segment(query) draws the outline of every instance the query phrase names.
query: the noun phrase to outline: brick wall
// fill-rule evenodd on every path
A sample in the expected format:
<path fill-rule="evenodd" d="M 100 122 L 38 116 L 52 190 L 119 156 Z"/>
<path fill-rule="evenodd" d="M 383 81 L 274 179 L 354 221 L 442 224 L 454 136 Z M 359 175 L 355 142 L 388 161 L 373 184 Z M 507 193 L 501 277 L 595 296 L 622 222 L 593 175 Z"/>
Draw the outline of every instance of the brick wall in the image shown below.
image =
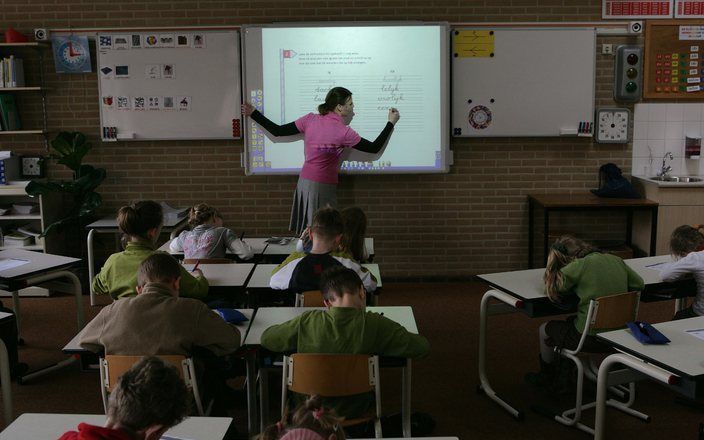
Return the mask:
<path fill-rule="evenodd" d="M 475 273 L 524 268 L 527 256 L 527 192 L 582 192 L 597 185 L 597 168 L 610 160 L 629 172 L 631 160 L 630 145 L 598 145 L 587 139 L 522 138 L 495 138 L 491 139 L 451 139 L 454 163 L 449 174 L 429 175 L 342 176 L 338 193 L 341 206 L 356 204 L 365 210 L 369 218 L 369 235 L 375 238 L 377 259 L 386 278 L 465 277 Z M 99 106 L 96 74 L 74 75 L 55 75 L 49 50 L 47 62 L 49 130 L 84 130 L 96 145 L 87 162 L 107 168 L 108 178 L 101 188 L 107 214 L 131 200 L 153 198 L 183 206 L 203 201 L 221 208 L 227 224 L 252 236 L 285 233 L 296 178 L 292 176 L 246 177 L 240 165 L 241 141 L 203 141 L 107 143 L 99 142 Z M 282 1 L 87 1 L 17 0 L 0 0 L 0 30 L 12 26 L 28 35 L 33 28 L 235 25 L 250 23 L 318 21 L 409 20 L 467 22 L 496 21 L 600 21 L 601 0 L 527 0 L 357 0 L 345 2 L 314 0 Z M 620 216 L 573 215 L 556 219 L 557 228 L 606 238 L 622 237 L 624 224 Z M 597 54 L 597 105 L 615 105 L 611 99 L 613 57 Z M 2 137 L 0 147 L 24 154 L 44 152 L 40 137 Z M 25 125 L 40 125 L 39 100 L 34 96 L 22 96 L 20 103 Z M 637 38 L 599 38 L 598 43 L 638 42 Z M 54 163 L 48 170 L 53 177 L 64 175 Z M 608 225 L 608 236 L 601 232 Z"/>

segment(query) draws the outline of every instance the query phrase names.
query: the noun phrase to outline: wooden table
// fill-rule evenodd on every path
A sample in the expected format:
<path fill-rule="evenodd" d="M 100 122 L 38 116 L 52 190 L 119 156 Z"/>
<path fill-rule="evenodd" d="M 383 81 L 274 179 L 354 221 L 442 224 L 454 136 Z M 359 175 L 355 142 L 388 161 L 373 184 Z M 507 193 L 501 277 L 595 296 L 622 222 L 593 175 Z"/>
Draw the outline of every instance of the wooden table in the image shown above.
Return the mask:
<path fill-rule="evenodd" d="M 658 203 L 647 199 L 600 198 L 590 193 L 572 194 L 546 194 L 528 194 L 529 212 L 528 251 L 528 268 L 534 268 L 534 221 L 536 207 L 544 210 L 543 233 L 543 248 L 544 254 L 543 267 L 547 261 L 550 212 L 565 211 L 621 210 L 627 212 L 626 244 L 631 245 L 633 212 L 639 210 L 649 210 L 651 215 L 651 235 L 649 256 L 655 255 L 656 249 Z"/>

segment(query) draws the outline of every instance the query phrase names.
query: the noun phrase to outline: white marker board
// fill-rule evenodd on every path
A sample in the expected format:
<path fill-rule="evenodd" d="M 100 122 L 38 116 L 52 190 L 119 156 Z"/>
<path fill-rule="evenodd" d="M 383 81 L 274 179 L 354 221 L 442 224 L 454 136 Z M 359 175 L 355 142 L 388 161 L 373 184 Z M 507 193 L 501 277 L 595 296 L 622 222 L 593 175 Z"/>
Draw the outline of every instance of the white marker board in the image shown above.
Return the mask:
<path fill-rule="evenodd" d="M 452 30 L 452 126 L 453 136 L 472 137 L 525 136 L 546 136 L 577 135 L 581 123 L 593 122 L 595 82 L 596 31 L 592 28 L 509 28 L 465 27 Z"/>
<path fill-rule="evenodd" d="M 239 32 L 234 30 L 218 31 L 183 30 L 185 31 L 121 32 L 96 35 L 100 97 L 101 133 L 103 140 L 240 139 L 241 97 Z"/>
<path fill-rule="evenodd" d="M 389 107 L 397 107 L 401 116 L 385 148 L 375 156 L 350 149 L 341 158 L 340 169 L 341 173 L 448 173 L 451 160 L 449 145 L 449 27 L 445 24 L 373 25 L 357 24 L 287 24 L 281 25 L 243 27 L 244 97 L 276 124 L 283 125 L 312 112 L 323 102 L 329 89 L 340 86 L 352 91 L 355 115 L 349 126 L 365 138 L 373 142 L 388 121 Z M 251 174 L 298 174 L 304 161 L 303 140 L 271 137 L 249 118 L 246 129 L 246 173 Z"/>

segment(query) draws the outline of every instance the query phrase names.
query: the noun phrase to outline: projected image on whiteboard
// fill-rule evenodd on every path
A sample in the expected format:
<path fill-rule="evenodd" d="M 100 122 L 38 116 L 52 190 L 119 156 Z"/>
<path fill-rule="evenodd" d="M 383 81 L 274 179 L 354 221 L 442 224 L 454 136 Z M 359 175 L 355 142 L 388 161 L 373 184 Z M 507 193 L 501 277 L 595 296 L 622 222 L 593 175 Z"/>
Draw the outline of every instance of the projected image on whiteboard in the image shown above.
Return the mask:
<path fill-rule="evenodd" d="M 441 26 L 393 26 L 381 27 L 261 28 L 261 80 L 247 82 L 262 86 L 248 91 L 253 104 L 267 117 L 278 124 L 285 124 L 316 110 L 330 89 L 337 86 L 348 88 L 353 94 L 355 117 L 349 125 L 364 138 L 373 141 L 387 123 L 389 107 L 397 107 L 401 116 L 386 147 L 380 154 L 372 155 L 352 150 L 342 158 L 341 171 L 353 172 L 429 172 L 446 170 L 447 130 L 443 118 L 445 83 L 441 40 L 446 37 Z M 250 173 L 298 172 L 303 164 L 303 141 L 283 142 L 279 139 L 270 139 L 258 125 L 252 125 L 249 130 Z"/>

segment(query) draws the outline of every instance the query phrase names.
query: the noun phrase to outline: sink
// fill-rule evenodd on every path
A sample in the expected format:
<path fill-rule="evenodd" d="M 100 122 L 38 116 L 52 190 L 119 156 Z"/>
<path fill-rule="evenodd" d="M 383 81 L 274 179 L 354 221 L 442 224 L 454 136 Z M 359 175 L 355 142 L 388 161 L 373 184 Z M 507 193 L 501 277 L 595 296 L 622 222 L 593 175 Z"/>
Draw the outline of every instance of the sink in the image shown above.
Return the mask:
<path fill-rule="evenodd" d="M 666 182 L 679 183 L 690 183 L 701 182 L 704 180 L 698 177 L 680 176 L 671 176 L 667 175 L 665 176 L 661 176 L 649 177 L 650 180 Z"/>

